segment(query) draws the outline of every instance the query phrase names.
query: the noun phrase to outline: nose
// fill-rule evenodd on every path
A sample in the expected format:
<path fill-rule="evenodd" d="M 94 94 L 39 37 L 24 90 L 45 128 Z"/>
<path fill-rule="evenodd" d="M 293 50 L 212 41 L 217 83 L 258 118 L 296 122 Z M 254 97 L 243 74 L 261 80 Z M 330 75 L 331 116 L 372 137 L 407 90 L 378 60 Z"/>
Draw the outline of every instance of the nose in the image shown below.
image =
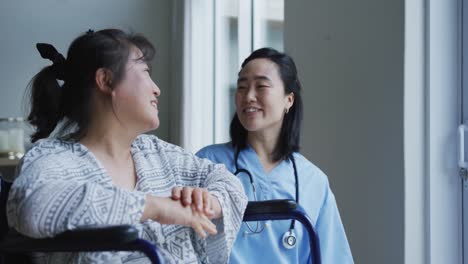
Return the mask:
<path fill-rule="evenodd" d="M 246 102 L 251 102 L 256 100 L 256 94 L 255 87 L 252 87 L 252 86 L 248 88 L 246 93 L 245 95 L 245 99 L 248 101 Z"/>
<path fill-rule="evenodd" d="M 161 93 L 161 91 L 159 87 L 158 87 L 154 81 L 153 82 L 153 92 L 157 98 L 158 97 L 159 97 Z"/>

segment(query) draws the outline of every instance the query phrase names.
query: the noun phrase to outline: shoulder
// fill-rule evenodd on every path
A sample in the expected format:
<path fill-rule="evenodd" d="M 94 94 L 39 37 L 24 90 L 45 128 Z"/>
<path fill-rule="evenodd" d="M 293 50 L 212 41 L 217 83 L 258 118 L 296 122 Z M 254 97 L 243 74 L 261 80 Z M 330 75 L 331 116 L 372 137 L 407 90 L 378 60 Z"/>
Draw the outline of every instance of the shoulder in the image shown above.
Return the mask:
<path fill-rule="evenodd" d="M 294 156 L 299 176 L 303 186 L 308 186 L 312 185 L 316 188 L 320 189 L 325 190 L 329 188 L 329 183 L 327 175 L 316 165 L 310 161 L 305 157 L 301 154 L 295 151 Z"/>
<path fill-rule="evenodd" d="M 170 164 L 176 168 L 182 170 L 191 170 L 205 166 L 209 166 L 211 162 L 209 162 L 198 157 L 191 152 L 186 150 L 181 147 L 165 141 L 153 135 L 144 134 L 137 137 L 132 144 L 132 149 L 137 153 L 139 157 L 149 161 L 148 165 L 154 162 L 165 164 Z"/>
<path fill-rule="evenodd" d="M 56 163 L 66 159 L 69 155 L 75 152 L 81 153 L 86 151 L 80 146 L 82 145 L 71 141 L 67 141 L 59 139 L 41 139 L 35 143 L 31 149 L 27 152 L 23 158 L 22 162 L 23 166 L 34 165 L 40 165 L 44 166 L 50 163 Z"/>
<path fill-rule="evenodd" d="M 178 146 L 165 141 L 161 139 L 154 135 L 144 134 L 142 134 L 137 137 L 132 144 L 132 147 L 135 148 L 140 151 L 151 152 L 171 151 L 178 152 L 184 152 L 186 151 L 182 148 Z"/>
<path fill-rule="evenodd" d="M 58 139 L 41 139 L 35 143 L 32 147 L 24 156 L 21 161 L 15 176 L 15 180 L 22 175 L 30 180 L 45 173 L 49 176 L 60 175 L 65 174 L 68 169 L 80 167 L 82 162 L 78 161 L 81 157 L 85 156 L 88 150 L 80 144 L 75 142 Z"/>
<path fill-rule="evenodd" d="M 227 158 L 232 159 L 233 153 L 233 148 L 231 142 L 226 142 L 228 143 L 210 145 L 203 148 L 196 153 L 197 156 L 201 158 L 206 158 L 211 160 L 221 162 L 219 161 L 224 160 Z"/>
<path fill-rule="evenodd" d="M 328 210 L 333 207 L 336 207 L 336 203 L 327 175 L 316 165 L 299 153 L 295 153 L 294 156 L 296 163 L 298 172 L 300 191 L 302 194 L 302 201 L 308 201 L 301 204 L 310 217 L 316 222 L 323 214 L 323 210 Z"/>

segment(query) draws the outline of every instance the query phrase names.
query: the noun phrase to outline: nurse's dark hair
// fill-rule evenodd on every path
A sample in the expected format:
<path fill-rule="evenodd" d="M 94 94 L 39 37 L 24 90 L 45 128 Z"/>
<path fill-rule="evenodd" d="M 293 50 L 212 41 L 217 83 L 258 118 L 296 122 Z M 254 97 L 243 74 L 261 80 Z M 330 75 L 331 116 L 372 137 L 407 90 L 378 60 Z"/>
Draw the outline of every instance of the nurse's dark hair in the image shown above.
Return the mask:
<path fill-rule="evenodd" d="M 28 120 L 35 130 L 31 137 L 32 142 L 49 137 L 55 129 L 58 136 L 68 136 L 75 139 L 79 139 L 85 136 L 88 130 L 91 114 L 91 99 L 96 87 L 95 78 L 97 70 L 103 68 L 109 73 L 110 79 L 108 83 L 112 89 L 125 77 L 125 68 L 132 46 L 140 49 L 143 55 L 139 59 L 148 63 L 154 57 L 154 47 L 145 37 L 139 34 L 127 33 L 118 29 L 105 29 L 95 32 L 90 30 L 76 38 L 71 44 L 66 58 L 56 51 L 52 45 L 38 43 L 37 47 L 42 57 L 52 60 L 53 64 L 44 68 L 34 76 L 29 86 L 30 106 L 30 112 L 28 116 Z"/>
<path fill-rule="evenodd" d="M 286 159 L 294 152 L 300 151 L 300 133 L 303 116 L 303 105 L 301 95 L 301 84 L 298 78 L 298 74 L 296 66 L 292 58 L 288 55 L 271 48 L 262 48 L 253 52 L 250 56 L 245 59 L 241 66 L 242 70 L 251 60 L 263 58 L 267 59 L 275 63 L 278 67 L 280 77 L 284 85 L 285 90 L 285 94 L 294 93 L 294 103 L 284 117 L 278 140 L 272 154 L 272 159 L 275 161 Z M 233 118 L 230 125 L 230 134 L 233 146 L 239 149 L 244 149 L 247 145 L 247 131 L 240 122 L 236 113 Z"/>

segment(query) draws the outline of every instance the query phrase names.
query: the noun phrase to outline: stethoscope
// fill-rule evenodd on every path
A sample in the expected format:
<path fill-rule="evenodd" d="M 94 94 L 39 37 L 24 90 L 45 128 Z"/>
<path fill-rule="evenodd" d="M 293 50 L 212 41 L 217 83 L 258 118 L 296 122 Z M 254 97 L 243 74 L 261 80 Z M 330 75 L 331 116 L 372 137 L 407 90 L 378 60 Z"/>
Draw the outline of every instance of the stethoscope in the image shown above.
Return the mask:
<path fill-rule="evenodd" d="M 291 220 L 290 229 L 284 233 L 282 239 L 283 246 L 287 249 L 293 249 L 296 245 L 297 239 L 294 231 L 295 225 L 295 221 Z M 258 201 L 256 194 L 256 188 L 251 173 L 247 169 L 239 168 L 238 165 L 238 158 L 240 153 L 240 149 L 238 147 L 235 156 L 235 166 L 236 170 L 234 175 L 238 175 L 240 173 L 245 173 L 249 178 L 250 183 L 252 187 L 253 193 L 254 201 Z M 292 153 L 289 158 L 292 162 L 294 171 L 295 183 L 295 198 L 297 205 L 299 202 L 299 197 L 298 178 L 296 165 L 295 160 Z M 256 234 L 260 233 L 264 230 L 265 226 L 259 227 L 259 222 L 256 222 L 256 225 L 254 229 L 250 226 L 248 222 L 245 223 L 251 234 Z"/>

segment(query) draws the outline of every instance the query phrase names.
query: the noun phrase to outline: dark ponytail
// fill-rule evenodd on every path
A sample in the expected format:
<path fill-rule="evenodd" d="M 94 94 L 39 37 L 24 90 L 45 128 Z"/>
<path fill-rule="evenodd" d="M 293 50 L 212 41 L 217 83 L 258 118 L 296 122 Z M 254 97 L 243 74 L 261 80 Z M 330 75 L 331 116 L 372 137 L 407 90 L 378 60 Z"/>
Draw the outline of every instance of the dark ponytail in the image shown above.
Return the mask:
<path fill-rule="evenodd" d="M 59 108 L 61 108 L 60 102 L 62 90 L 57 80 L 56 74 L 52 65 L 43 69 L 33 78 L 31 88 L 31 107 L 28 119 L 29 123 L 37 129 L 31 136 L 31 141 L 34 142 L 39 139 L 48 137 L 55 129 L 59 121 L 63 116 L 63 111 Z"/>
<path fill-rule="evenodd" d="M 66 59 L 50 44 L 38 44 L 37 47 L 42 57 L 53 61 L 52 65 L 43 69 L 33 78 L 30 91 L 31 97 L 31 107 L 28 120 L 36 129 L 31 138 L 32 142 L 48 137 L 57 129 L 57 135 L 79 140 L 86 135 L 89 126 L 91 115 L 91 101 L 95 88 L 95 74 L 98 69 L 103 68 L 109 71 L 112 77 L 110 81 L 111 88 L 115 87 L 125 76 L 125 67 L 132 47 L 139 48 L 143 55 L 141 59 L 146 62 L 150 61 L 154 54 L 154 47 L 143 35 L 126 33 L 117 29 L 106 29 L 95 32 L 91 30 L 75 39 L 70 46 Z M 63 80 L 63 85 L 59 84 L 57 80 Z"/>

